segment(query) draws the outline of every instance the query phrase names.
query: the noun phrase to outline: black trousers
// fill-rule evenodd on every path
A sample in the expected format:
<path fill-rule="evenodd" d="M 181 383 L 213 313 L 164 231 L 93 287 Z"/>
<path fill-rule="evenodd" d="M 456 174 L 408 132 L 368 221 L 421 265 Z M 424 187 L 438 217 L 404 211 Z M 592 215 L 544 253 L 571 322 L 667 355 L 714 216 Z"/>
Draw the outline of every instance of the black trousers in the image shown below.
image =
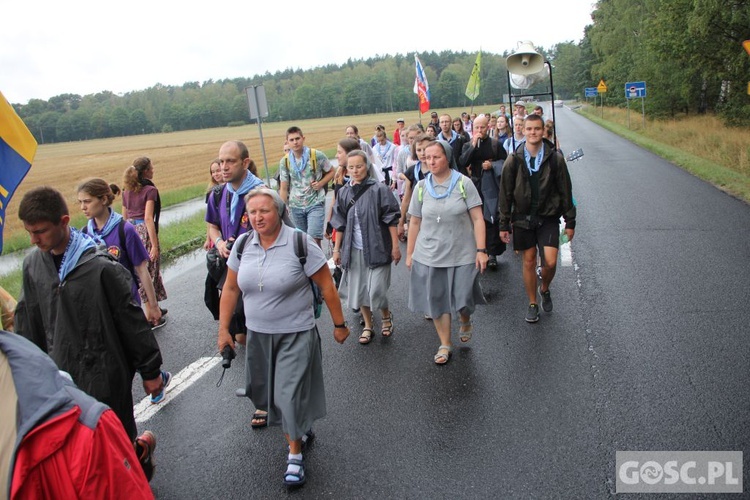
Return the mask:
<path fill-rule="evenodd" d="M 501 241 L 499 234 L 499 222 L 492 223 L 489 221 L 485 220 L 486 234 L 486 244 L 488 255 L 500 256 L 506 249 L 506 244 Z"/>

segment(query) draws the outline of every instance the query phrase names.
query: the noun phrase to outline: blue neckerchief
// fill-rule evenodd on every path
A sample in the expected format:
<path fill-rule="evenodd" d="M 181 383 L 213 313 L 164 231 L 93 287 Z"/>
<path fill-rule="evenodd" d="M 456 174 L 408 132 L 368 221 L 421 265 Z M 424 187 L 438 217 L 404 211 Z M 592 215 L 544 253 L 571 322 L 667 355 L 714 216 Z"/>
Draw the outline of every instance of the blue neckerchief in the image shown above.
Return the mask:
<path fill-rule="evenodd" d="M 110 214 L 108 219 L 104 226 L 101 230 L 97 230 L 95 226 L 95 219 L 93 218 L 88 221 L 87 226 L 89 235 L 98 243 L 103 244 L 104 242 L 104 238 L 114 229 L 115 229 L 123 218 L 120 214 L 114 211 L 110 208 L 108 208 Z M 125 244 L 125 242 L 120 242 L 121 246 Z"/>
<path fill-rule="evenodd" d="M 531 155 L 524 144 L 524 153 L 526 164 L 530 174 L 531 175 L 539 171 L 541 166 L 544 154 L 544 145 L 543 142 L 540 148 L 535 159 L 534 166 L 531 166 Z"/>
<path fill-rule="evenodd" d="M 460 178 L 461 174 L 454 170 L 451 170 L 451 181 L 447 191 L 439 196 L 434 189 L 432 173 L 428 173 L 425 179 L 425 183 L 424 184 L 428 193 L 429 193 L 432 198 L 437 199 L 442 199 L 448 197 L 457 184 Z"/>
<path fill-rule="evenodd" d="M 240 200 L 240 198 L 256 187 L 263 185 L 263 182 L 249 171 L 248 170 L 246 176 L 238 190 L 235 190 L 231 183 L 227 183 L 226 186 L 228 191 L 233 194 L 231 201 L 229 217 L 231 225 L 234 223 L 236 208 Z"/>
<path fill-rule="evenodd" d="M 385 151 L 382 151 L 382 147 L 379 141 L 376 145 L 376 149 L 378 156 L 381 160 L 383 162 L 385 162 L 387 157 L 391 151 L 391 149 L 393 145 L 393 143 L 389 141 L 387 141 L 385 147 Z"/>
<path fill-rule="evenodd" d="M 295 155 L 291 150 L 289 154 L 290 163 L 299 177 L 301 178 L 303 172 L 310 158 L 311 151 L 309 147 L 304 147 L 301 160 L 300 165 L 298 166 Z"/>
<path fill-rule="evenodd" d="M 61 284 L 70 272 L 74 269 L 83 253 L 90 248 L 95 248 L 96 244 L 92 238 L 72 227 L 70 229 L 70 238 L 65 250 L 58 273 Z"/>
<path fill-rule="evenodd" d="M 441 131 L 438 135 L 436 139 L 440 140 L 441 139 L 447 141 L 451 146 L 458 137 L 458 134 L 453 130 L 451 130 L 451 137 L 450 139 L 446 139 L 443 132 Z"/>

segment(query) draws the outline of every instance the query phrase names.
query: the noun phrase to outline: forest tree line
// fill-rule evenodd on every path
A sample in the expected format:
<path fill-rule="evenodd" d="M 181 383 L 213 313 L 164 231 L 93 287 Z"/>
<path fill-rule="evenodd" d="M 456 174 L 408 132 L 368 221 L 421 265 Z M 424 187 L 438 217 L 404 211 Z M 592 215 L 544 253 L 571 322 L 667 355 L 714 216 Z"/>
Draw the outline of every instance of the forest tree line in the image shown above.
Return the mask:
<path fill-rule="evenodd" d="M 603 78 L 610 88 L 603 101 L 610 105 L 625 105 L 624 84 L 631 81 L 647 81 L 646 111 L 653 117 L 712 112 L 720 113 L 731 125 L 750 125 L 750 102 L 746 90 L 750 76 L 750 56 L 742 51 L 741 41 L 750 38 L 750 3 L 746 0 L 600 0 L 594 7 L 591 24 L 586 27 L 581 42 L 563 42 L 547 49 L 537 48 L 552 65 L 555 95 L 560 99 L 582 99 L 584 87 L 593 87 Z M 415 73 L 413 52 L 403 55 L 385 55 L 307 70 L 291 69 L 244 78 L 188 82 L 180 86 L 156 85 L 121 95 L 106 91 L 91 95 L 63 94 L 46 100 L 36 99 L 14 107 L 40 143 L 58 142 L 239 125 L 250 122 L 245 87 L 263 83 L 269 107 L 267 122 L 415 110 L 418 102 L 413 90 Z M 464 93 L 477 53 L 444 51 L 418 54 L 426 73 L 430 88 L 432 109 L 472 106 Z M 479 106 L 501 102 L 508 92 L 505 59 L 509 52 L 500 54 L 482 53 L 480 94 L 473 104 Z M 535 90 L 544 91 L 547 87 L 539 84 Z"/>

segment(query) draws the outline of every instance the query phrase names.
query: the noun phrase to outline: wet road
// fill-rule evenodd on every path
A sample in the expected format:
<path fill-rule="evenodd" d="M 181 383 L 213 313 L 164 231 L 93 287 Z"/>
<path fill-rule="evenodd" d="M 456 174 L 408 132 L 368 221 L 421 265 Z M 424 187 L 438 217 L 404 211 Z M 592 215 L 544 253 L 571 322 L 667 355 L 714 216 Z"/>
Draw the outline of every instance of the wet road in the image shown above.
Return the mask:
<path fill-rule="evenodd" d="M 586 156 L 571 167 L 579 214 L 571 267 L 560 267 L 552 288 L 555 310 L 531 326 L 524 321 L 525 305 L 519 257 L 508 251 L 501 257 L 499 270 L 481 278 L 490 303 L 476 310 L 474 340 L 457 348 L 448 366 L 437 367 L 431 361 L 439 343 L 432 325 L 406 308 L 408 273 L 402 263 L 395 270 L 390 294 L 396 329 L 392 339 L 377 338 L 368 346 L 357 345 L 358 327 L 343 347 L 332 340 L 332 323 L 326 313 L 319 319 L 329 415 L 316 424 L 317 439 L 306 455 L 308 485 L 290 494 L 297 497 L 379 498 L 604 498 L 614 496 L 616 450 L 749 450 L 750 398 L 748 394 L 748 303 L 750 211 L 747 206 L 653 155 L 630 144 L 569 111 L 557 109 L 558 131 L 565 151 L 583 146 Z M 151 485 L 159 498 L 278 498 L 288 494 L 281 484 L 286 448 L 279 428 L 252 430 L 249 425 L 250 403 L 233 395 L 243 382 L 244 362 L 237 358 L 220 387 L 215 387 L 222 370 L 215 364 L 139 426 L 157 432 L 157 473 Z M 170 322 L 157 333 L 167 368 L 175 374 L 200 358 L 214 356 L 217 325 L 202 302 L 205 269 L 201 253 L 182 261 L 166 272 Z"/>

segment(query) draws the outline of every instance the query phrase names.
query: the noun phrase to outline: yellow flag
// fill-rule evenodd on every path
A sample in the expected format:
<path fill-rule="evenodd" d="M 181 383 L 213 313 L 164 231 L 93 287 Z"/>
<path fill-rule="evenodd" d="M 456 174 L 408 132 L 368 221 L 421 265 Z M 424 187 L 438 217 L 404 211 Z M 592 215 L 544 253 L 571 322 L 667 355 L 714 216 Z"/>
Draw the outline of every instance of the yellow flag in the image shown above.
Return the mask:
<path fill-rule="evenodd" d="M 478 97 L 480 90 L 480 78 L 481 56 L 481 49 L 478 53 L 473 69 L 466 88 L 465 94 L 472 102 Z"/>

